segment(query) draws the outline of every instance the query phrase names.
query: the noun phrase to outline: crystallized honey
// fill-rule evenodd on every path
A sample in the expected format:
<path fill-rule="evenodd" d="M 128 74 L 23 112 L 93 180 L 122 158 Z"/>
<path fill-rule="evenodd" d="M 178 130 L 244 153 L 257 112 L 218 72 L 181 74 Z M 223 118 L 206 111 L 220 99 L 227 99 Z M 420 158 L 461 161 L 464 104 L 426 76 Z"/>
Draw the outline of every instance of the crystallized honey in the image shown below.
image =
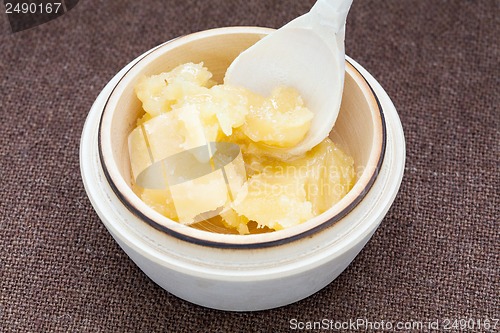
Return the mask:
<path fill-rule="evenodd" d="M 328 138 L 302 156 L 293 156 L 287 153 L 287 148 L 293 147 L 304 138 L 310 127 L 313 114 L 304 104 L 297 91 L 288 87 L 277 87 L 270 96 L 263 97 L 243 88 L 216 84 L 211 80 L 212 74 L 201 64 L 186 63 L 169 72 L 143 78 L 137 85 L 135 90 L 145 114 L 137 121 L 137 127 L 129 134 L 129 147 L 134 191 L 145 203 L 164 216 L 200 229 L 216 232 L 248 234 L 284 229 L 301 223 L 325 211 L 341 199 L 353 186 L 355 178 L 352 158 L 345 154 Z M 226 153 L 210 143 L 229 143 L 238 148 L 237 152 Z M 157 173 L 149 172 L 154 164 Z M 164 181 L 164 186 L 155 186 Z"/>

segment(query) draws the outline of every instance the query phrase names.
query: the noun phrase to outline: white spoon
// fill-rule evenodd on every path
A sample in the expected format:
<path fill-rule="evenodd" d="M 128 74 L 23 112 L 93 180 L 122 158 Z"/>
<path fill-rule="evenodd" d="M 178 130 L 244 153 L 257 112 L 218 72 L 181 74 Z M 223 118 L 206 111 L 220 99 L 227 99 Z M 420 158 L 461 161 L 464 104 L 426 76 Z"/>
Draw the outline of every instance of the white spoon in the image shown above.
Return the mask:
<path fill-rule="evenodd" d="M 270 95 L 272 89 L 278 86 L 289 86 L 298 90 L 302 97 L 306 106 L 314 113 L 311 127 L 305 138 L 295 147 L 286 150 L 293 155 L 305 153 L 326 138 L 333 127 L 337 118 L 340 106 L 344 82 L 345 60 L 344 42 L 346 17 L 353 0 L 318 0 L 309 12 L 295 19 L 284 26 L 268 35 L 238 56 L 228 68 L 224 80 L 226 84 L 245 87 L 255 92 L 266 96 Z"/>

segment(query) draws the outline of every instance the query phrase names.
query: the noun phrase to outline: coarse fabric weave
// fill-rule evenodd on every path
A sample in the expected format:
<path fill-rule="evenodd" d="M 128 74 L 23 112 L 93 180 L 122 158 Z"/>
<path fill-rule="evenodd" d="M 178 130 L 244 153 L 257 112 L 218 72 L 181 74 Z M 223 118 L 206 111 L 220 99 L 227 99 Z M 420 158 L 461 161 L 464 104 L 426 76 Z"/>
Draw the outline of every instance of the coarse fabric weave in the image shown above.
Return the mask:
<path fill-rule="evenodd" d="M 277 27 L 308 11 L 314 1 L 266 0 L 141 1 L 123 0 L 83 0 L 67 14 L 32 29 L 12 34 L 6 14 L 0 12 L 0 106 L 2 123 L 0 131 L 0 332 L 290 332 L 290 320 L 307 321 L 332 320 L 341 322 L 363 318 L 372 321 L 420 321 L 453 319 L 500 319 L 499 153 L 500 137 L 500 2 L 496 0 L 354 0 L 347 22 L 346 53 L 367 69 L 384 86 L 400 114 L 407 142 L 407 161 L 401 191 L 375 235 L 347 270 L 323 290 L 306 299 L 278 309 L 248 313 L 233 313 L 208 309 L 186 302 L 163 290 L 142 273 L 113 240 L 94 211 L 84 191 L 79 168 L 79 140 L 88 111 L 102 88 L 123 66 L 148 49 L 177 36 L 211 28 L 237 25 Z"/>

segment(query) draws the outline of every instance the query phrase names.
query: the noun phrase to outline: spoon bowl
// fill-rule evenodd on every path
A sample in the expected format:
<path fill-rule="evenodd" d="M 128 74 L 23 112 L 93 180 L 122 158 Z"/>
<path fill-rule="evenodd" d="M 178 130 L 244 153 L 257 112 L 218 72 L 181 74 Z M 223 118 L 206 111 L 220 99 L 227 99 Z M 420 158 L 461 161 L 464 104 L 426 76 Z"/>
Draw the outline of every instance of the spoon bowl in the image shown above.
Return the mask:
<path fill-rule="evenodd" d="M 302 154 L 314 147 L 327 137 L 334 125 L 339 113 L 344 83 L 345 62 L 344 39 L 344 30 L 346 15 L 353 0 L 318 0 L 310 12 L 292 21 L 286 25 L 270 34 L 243 52 L 232 62 L 227 71 L 224 80 L 226 84 L 244 87 L 267 97 L 276 86 L 289 86 L 298 90 L 303 99 L 305 104 L 314 114 L 310 129 L 303 140 L 293 148 L 286 148 L 288 153 L 296 155 Z"/>

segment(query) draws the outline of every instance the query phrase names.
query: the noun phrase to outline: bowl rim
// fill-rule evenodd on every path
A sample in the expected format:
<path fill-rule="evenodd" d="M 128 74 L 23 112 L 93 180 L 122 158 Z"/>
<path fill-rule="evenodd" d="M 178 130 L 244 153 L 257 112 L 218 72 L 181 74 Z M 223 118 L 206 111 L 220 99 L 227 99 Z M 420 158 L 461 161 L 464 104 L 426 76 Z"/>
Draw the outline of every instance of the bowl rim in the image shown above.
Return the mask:
<path fill-rule="evenodd" d="M 124 206 L 133 214 L 143 221 L 156 229 L 176 238 L 193 244 L 218 248 L 249 249 L 263 248 L 282 245 L 308 237 L 322 230 L 331 227 L 352 211 L 366 195 L 375 181 L 383 164 L 387 140 L 387 131 L 385 118 L 382 106 L 374 90 L 361 72 L 353 66 L 346 56 L 346 74 L 350 75 L 362 89 L 371 107 L 376 109 L 377 118 L 372 120 L 376 121 L 380 130 L 376 138 L 377 144 L 370 153 L 367 165 L 351 190 L 338 202 L 325 212 L 305 222 L 293 227 L 269 233 L 248 235 L 221 234 L 197 229 L 181 224 L 162 215 L 144 203 L 132 190 L 122 177 L 115 162 L 110 140 L 109 130 L 112 119 L 110 109 L 119 99 L 120 88 L 128 87 L 128 82 L 134 78 L 133 74 L 146 65 L 148 58 L 155 59 L 172 49 L 183 44 L 201 37 L 206 38 L 218 35 L 237 34 L 264 35 L 269 33 L 275 29 L 258 27 L 229 27 L 210 29 L 178 37 L 168 41 L 148 51 L 126 71 L 116 84 L 107 98 L 101 113 L 97 130 L 99 162 L 108 184 Z"/>

